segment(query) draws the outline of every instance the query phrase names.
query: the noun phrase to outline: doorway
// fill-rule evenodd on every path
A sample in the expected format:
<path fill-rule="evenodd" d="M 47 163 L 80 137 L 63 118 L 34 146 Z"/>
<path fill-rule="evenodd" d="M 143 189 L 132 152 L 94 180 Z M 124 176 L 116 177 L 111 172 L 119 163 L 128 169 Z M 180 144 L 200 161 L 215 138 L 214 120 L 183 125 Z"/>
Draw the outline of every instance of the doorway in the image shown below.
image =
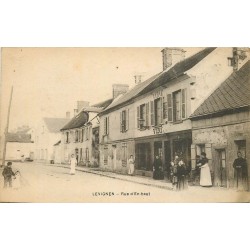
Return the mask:
<path fill-rule="evenodd" d="M 216 176 L 214 185 L 222 187 L 226 187 L 228 186 L 227 177 L 226 157 L 226 153 L 225 149 L 216 149 L 215 152 L 215 163 L 214 161 L 215 169 L 216 173 L 215 174 Z"/>
<path fill-rule="evenodd" d="M 170 164 L 172 160 L 171 155 L 171 148 L 170 141 L 165 141 L 164 144 L 164 151 L 165 163 L 165 167 L 167 175 L 167 179 L 170 179 L 170 168 L 171 164 Z"/>
<path fill-rule="evenodd" d="M 140 143 L 136 145 L 136 169 L 141 170 L 152 171 L 151 158 L 150 143 Z"/>

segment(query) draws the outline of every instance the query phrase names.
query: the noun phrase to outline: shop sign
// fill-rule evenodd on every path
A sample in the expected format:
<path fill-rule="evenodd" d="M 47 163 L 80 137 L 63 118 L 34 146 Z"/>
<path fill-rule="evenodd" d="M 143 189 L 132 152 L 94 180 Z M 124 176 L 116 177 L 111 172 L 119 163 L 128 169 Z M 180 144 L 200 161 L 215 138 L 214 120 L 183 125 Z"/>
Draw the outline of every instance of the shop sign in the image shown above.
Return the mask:
<path fill-rule="evenodd" d="M 158 134 L 162 134 L 163 132 L 162 126 L 158 127 L 154 127 L 153 129 L 154 135 Z"/>

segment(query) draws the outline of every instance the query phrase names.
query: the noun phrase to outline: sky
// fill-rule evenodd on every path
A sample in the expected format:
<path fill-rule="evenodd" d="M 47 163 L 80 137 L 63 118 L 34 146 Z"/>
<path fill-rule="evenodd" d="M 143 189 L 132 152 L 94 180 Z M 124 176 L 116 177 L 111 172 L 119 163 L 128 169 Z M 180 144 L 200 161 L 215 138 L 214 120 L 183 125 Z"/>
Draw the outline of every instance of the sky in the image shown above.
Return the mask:
<path fill-rule="evenodd" d="M 44 117 L 65 117 L 67 111 L 71 111 L 71 118 L 77 101 L 89 101 L 91 105 L 112 97 L 112 85 L 117 83 L 128 84 L 130 88 L 134 86 L 134 74 L 143 74 L 143 79 L 145 80 L 153 75 L 162 71 L 162 56 L 161 52 L 162 48 L 2 48 L 1 59 L 1 73 L 2 78 L 1 93 L 1 134 L 6 125 L 6 119 L 11 87 L 13 85 L 13 95 L 11 108 L 9 130 L 15 129 L 19 126 L 26 125 L 33 127 Z M 200 50 L 202 48 L 185 48 L 187 57 Z"/>

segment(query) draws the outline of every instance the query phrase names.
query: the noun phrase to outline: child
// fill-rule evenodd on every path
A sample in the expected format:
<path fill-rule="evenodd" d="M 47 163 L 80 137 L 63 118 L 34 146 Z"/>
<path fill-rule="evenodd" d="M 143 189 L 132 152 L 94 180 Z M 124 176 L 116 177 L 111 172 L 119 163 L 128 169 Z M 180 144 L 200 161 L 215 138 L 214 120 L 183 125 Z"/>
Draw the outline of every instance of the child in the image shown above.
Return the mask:
<path fill-rule="evenodd" d="M 19 189 L 21 186 L 21 176 L 20 171 L 17 171 L 16 170 L 14 179 L 13 184 L 13 188 L 15 189 Z"/>
<path fill-rule="evenodd" d="M 12 188 L 12 176 L 15 176 L 14 172 L 12 170 L 11 165 L 12 167 L 12 162 L 8 162 L 7 165 L 8 166 L 5 166 L 3 171 L 2 174 L 4 177 L 4 188 L 8 187 L 7 186 L 8 183 L 10 188 L 11 186 Z"/>

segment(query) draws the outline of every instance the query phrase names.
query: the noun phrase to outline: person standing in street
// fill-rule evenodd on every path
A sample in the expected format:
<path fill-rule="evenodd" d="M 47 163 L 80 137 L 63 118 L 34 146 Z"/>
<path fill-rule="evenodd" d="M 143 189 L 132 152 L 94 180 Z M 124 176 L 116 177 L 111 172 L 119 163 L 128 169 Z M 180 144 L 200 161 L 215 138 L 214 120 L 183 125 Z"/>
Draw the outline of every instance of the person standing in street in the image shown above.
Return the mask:
<path fill-rule="evenodd" d="M 155 158 L 153 165 L 153 179 L 158 180 L 163 180 L 164 178 L 164 176 L 162 168 L 162 162 L 158 155 L 156 155 Z"/>
<path fill-rule="evenodd" d="M 205 187 L 210 187 L 212 186 L 212 182 L 210 170 L 208 163 L 208 158 L 207 160 L 206 154 L 207 153 L 203 152 L 201 154 L 201 159 L 199 164 L 200 166 L 201 171 L 200 172 L 200 186 Z"/>
<path fill-rule="evenodd" d="M 130 157 L 128 161 L 129 167 L 128 174 L 130 175 L 134 175 L 134 160 L 133 155 L 130 155 Z"/>
<path fill-rule="evenodd" d="M 77 164 L 77 161 L 74 155 L 74 154 L 71 155 L 70 164 L 70 174 L 73 175 L 75 174 L 75 168 Z"/>
<path fill-rule="evenodd" d="M 12 167 L 12 162 L 8 162 L 7 165 L 8 166 L 5 166 L 3 171 L 2 174 L 4 178 L 4 188 L 8 187 L 7 186 L 8 184 L 11 189 L 12 185 L 12 176 L 15 176 L 15 173 L 13 171 L 11 165 Z"/>
<path fill-rule="evenodd" d="M 235 159 L 233 164 L 234 172 L 235 187 L 240 191 L 247 191 L 249 190 L 248 175 L 247 163 L 246 159 L 242 157 L 242 155 L 240 151 L 239 150 L 237 154 L 238 158 Z"/>
<path fill-rule="evenodd" d="M 171 163 L 171 176 L 172 186 L 173 190 L 176 190 L 177 188 L 178 177 L 177 176 L 177 170 L 180 159 L 179 160 L 179 156 L 176 152 L 175 154 L 175 158 L 174 159 Z"/>
<path fill-rule="evenodd" d="M 181 158 L 179 162 L 178 161 L 177 170 L 177 190 L 179 191 L 184 190 L 188 188 L 187 177 L 186 178 L 187 172 L 186 166 L 183 160 Z"/>

